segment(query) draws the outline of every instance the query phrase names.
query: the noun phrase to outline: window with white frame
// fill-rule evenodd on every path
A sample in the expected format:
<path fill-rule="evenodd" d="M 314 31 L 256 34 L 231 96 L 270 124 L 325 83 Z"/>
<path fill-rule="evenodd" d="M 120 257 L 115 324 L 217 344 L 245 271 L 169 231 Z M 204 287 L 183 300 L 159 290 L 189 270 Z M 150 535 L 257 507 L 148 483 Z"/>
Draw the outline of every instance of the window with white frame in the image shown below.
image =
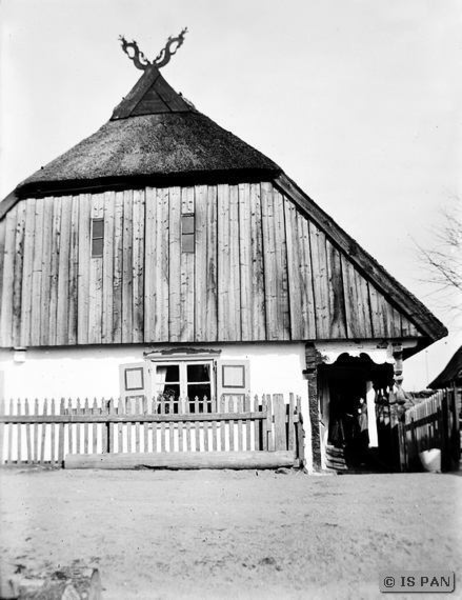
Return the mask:
<path fill-rule="evenodd" d="M 176 400 L 182 399 L 188 402 L 189 412 L 195 412 L 195 406 L 198 406 L 200 411 L 204 413 L 204 406 L 211 400 L 214 395 L 214 364 L 212 360 L 204 361 L 152 362 L 153 386 L 155 396 L 169 400 L 173 399 Z"/>
<path fill-rule="evenodd" d="M 180 401 L 184 402 L 184 410 L 191 413 L 198 412 L 212 412 L 213 400 L 217 400 L 223 397 L 243 397 L 250 393 L 249 360 L 220 360 L 204 357 L 193 359 L 185 358 L 171 359 L 157 358 L 137 363 L 132 363 L 120 365 L 120 375 L 121 397 L 131 401 L 137 401 L 141 398 L 149 399 L 153 398 L 170 406 L 169 411 L 180 412 Z"/>

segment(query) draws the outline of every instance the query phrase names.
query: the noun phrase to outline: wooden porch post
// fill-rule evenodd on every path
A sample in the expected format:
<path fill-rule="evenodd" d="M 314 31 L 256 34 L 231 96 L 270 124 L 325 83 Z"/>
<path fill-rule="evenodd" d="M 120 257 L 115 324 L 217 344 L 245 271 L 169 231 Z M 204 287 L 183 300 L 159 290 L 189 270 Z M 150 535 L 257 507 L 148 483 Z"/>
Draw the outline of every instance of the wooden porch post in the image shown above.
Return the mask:
<path fill-rule="evenodd" d="M 318 388 L 318 367 L 322 362 L 321 355 L 314 345 L 308 342 L 305 347 L 305 363 L 306 367 L 304 373 L 308 383 L 309 415 L 311 427 L 311 440 L 313 463 L 314 470 L 321 470 L 322 465 L 321 460 L 321 446 L 319 421 L 320 419 L 320 412 Z"/>

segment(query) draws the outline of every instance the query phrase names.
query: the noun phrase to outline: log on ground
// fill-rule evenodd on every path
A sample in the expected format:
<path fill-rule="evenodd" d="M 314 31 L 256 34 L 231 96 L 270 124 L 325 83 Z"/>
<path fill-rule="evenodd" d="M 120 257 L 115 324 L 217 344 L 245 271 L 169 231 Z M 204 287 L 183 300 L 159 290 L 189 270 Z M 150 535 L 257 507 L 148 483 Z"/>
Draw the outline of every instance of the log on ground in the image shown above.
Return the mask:
<path fill-rule="evenodd" d="M 184 469 L 275 469 L 281 467 L 293 467 L 295 463 L 294 451 L 263 452 L 255 451 L 235 452 L 170 452 L 148 453 L 132 453 L 128 454 L 116 453 L 85 455 L 70 454 L 65 457 L 64 466 L 68 469 L 134 469 L 138 468 L 171 469 L 175 470 Z"/>

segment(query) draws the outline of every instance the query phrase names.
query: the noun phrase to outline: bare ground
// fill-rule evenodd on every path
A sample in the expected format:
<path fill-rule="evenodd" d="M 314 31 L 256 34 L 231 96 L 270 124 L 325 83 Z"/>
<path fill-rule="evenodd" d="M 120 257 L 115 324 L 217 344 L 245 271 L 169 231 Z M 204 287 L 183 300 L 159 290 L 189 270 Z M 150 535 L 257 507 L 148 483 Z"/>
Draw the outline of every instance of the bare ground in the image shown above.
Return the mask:
<path fill-rule="evenodd" d="M 29 573 L 79 564 L 100 566 L 105 600 L 119 599 L 196 598 L 272 599 L 313 598 L 383 598 L 378 589 L 379 572 L 389 569 L 453 569 L 462 587 L 462 478 L 455 475 L 420 474 L 386 475 L 309 476 L 298 473 L 211 471 L 187 472 L 145 471 L 60 471 L 2 469 L 0 473 L 1 558 L 11 564 L 23 564 Z M 405 597 L 394 594 L 391 600 Z"/>

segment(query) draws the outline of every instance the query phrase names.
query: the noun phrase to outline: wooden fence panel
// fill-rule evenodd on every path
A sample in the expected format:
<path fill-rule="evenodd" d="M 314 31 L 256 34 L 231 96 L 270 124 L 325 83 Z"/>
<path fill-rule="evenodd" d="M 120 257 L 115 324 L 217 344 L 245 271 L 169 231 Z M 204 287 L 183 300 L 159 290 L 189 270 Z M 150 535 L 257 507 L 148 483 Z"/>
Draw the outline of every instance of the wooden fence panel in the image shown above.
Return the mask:
<path fill-rule="evenodd" d="M 229 395 L 218 400 L 205 398 L 183 399 L 148 398 L 97 400 L 64 400 L 46 399 L 29 404 L 29 400 L 10 402 L 7 410 L 2 401 L 0 408 L 0 460 L 8 464 L 48 464 L 61 467 L 67 455 L 113 454 L 171 452 L 213 452 L 294 451 L 294 461 L 303 447 L 300 399 L 290 395 L 289 403 L 285 404 L 283 396 L 265 394 L 260 398 Z"/>

